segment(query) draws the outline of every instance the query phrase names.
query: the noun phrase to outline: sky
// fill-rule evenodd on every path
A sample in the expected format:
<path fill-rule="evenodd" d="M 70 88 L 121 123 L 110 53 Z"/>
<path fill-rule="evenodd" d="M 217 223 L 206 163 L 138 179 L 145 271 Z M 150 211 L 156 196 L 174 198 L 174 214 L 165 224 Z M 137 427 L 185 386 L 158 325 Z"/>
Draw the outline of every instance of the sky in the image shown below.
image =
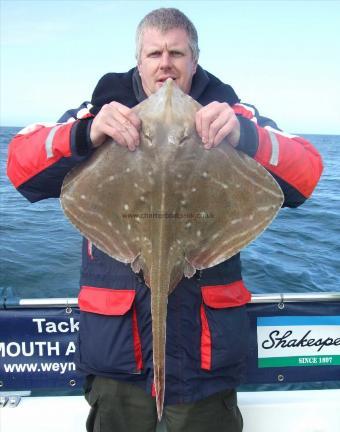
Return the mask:
<path fill-rule="evenodd" d="M 134 40 L 136 27 L 145 14 L 159 7 L 178 7 L 192 20 L 198 30 L 201 53 L 199 62 L 202 67 L 232 86 L 242 101 L 255 105 L 261 114 L 275 120 L 281 129 L 291 133 L 340 134 L 340 0 L 308 1 L 251 0 L 227 1 L 186 1 L 46 0 L 42 1 L 24 0 L 0 0 L 1 4 L 1 80 L 0 121 L 2 126 L 23 126 L 39 122 L 54 122 L 68 109 L 76 107 L 86 100 L 90 100 L 94 88 L 101 76 L 108 72 L 123 72 L 135 66 L 135 55 Z"/>

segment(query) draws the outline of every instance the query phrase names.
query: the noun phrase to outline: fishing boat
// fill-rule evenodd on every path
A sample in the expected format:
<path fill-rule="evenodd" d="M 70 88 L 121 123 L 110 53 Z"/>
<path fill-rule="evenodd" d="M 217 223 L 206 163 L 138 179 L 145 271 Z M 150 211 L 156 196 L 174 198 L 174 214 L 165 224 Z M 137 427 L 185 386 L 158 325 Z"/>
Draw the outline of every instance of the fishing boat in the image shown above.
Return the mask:
<path fill-rule="evenodd" d="M 247 383 L 238 390 L 238 403 L 244 419 L 244 432 L 340 432 L 340 292 L 317 292 L 311 293 L 267 294 L 254 294 L 247 306 L 251 331 L 248 365 Z M 79 312 L 76 298 L 13 299 L 5 290 L 0 297 L 0 432 L 37 432 L 41 431 L 56 432 L 83 432 L 89 407 L 82 395 L 82 376 L 76 371 L 73 359 L 75 352 Z M 163 422 L 158 425 L 157 432 L 165 432 L 166 428 Z"/>

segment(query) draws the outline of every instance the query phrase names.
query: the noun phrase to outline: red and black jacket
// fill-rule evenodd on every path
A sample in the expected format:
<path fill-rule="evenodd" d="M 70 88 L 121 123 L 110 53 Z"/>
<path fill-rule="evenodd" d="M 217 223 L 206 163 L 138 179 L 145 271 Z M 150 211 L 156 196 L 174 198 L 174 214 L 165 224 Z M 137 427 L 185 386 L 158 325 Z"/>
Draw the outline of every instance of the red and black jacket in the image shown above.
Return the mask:
<path fill-rule="evenodd" d="M 238 386 L 243 379 L 248 346 L 248 323 L 245 305 L 250 299 L 250 294 L 242 282 L 240 256 L 238 255 L 212 268 L 199 272 L 191 279 L 184 278 L 169 297 L 167 324 L 166 369 L 166 390 L 165 403 L 173 404 L 196 401 L 221 390 Z M 81 310 L 81 317 L 77 356 L 77 367 L 87 374 L 101 375 L 135 383 L 151 393 L 153 386 L 151 318 L 150 313 L 150 294 L 141 275 L 137 275 L 126 265 L 112 259 L 84 239 L 80 283 L 79 306 Z M 82 104 L 78 109 L 67 111 L 56 125 L 37 124 L 20 131 L 9 145 L 8 175 L 16 188 L 32 202 L 51 197 L 58 197 L 64 177 L 72 167 L 89 157 L 92 151 L 89 134 L 92 119 L 104 104 L 115 100 L 131 108 L 145 98 L 137 70 L 133 69 L 126 73 L 111 73 L 104 76 L 96 86 L 91 102 Z M 319 154 L 309 142 L 302 138 L 282 133 L 272 120 L 260 116 L 254 107 L 241 104 L 233 89 L 199 67 L 192 82 L 190 95 L 204 106 L 213 101 L 227 102 L 232 106 L 240 121 L 241 136 L 238 148 L 257 160 L 275 177 L 284 193 L 284 206 L 297 207 L 310 196 L 318 181 L 322 171 L 322 163 Z"/>

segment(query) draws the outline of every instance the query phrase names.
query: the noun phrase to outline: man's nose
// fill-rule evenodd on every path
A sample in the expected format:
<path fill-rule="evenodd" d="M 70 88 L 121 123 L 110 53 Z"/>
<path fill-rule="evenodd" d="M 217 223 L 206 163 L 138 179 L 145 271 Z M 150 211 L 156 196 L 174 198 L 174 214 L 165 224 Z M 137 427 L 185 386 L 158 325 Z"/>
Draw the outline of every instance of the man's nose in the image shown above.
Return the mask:
<path fill-rule="evenodd" d="M 160 61 L 160 67 L 164 69 L 165 68 L 169 68 L 171 65 L 171 58 L 168 52 L 166 51 L 165 50 L 162 54 Z"/>

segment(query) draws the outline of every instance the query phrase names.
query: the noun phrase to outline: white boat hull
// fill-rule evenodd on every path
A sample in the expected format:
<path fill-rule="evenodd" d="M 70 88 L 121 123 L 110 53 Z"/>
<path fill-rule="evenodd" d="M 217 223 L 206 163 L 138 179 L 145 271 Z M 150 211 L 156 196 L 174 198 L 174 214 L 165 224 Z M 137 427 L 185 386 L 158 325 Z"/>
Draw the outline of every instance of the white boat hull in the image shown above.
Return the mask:
<path fill-rule="evenodd" d="M 244 432 L 340 432 L 340 389 L 338 390 L 312 390 L 290 391 L 240 392 L 238 396 L 239 405 L 244 421 Z M 67 397 L 22 397 L 17 407 L 11 407 L 8 399 L 6 406 L 0 409 L 0 432 L 61 432 L 85 432 L 85 423 L 89 408 L 83 396 L 69 396 Z M 160 424 L 156 432 L 166 432 L 165 425 Z"/>

